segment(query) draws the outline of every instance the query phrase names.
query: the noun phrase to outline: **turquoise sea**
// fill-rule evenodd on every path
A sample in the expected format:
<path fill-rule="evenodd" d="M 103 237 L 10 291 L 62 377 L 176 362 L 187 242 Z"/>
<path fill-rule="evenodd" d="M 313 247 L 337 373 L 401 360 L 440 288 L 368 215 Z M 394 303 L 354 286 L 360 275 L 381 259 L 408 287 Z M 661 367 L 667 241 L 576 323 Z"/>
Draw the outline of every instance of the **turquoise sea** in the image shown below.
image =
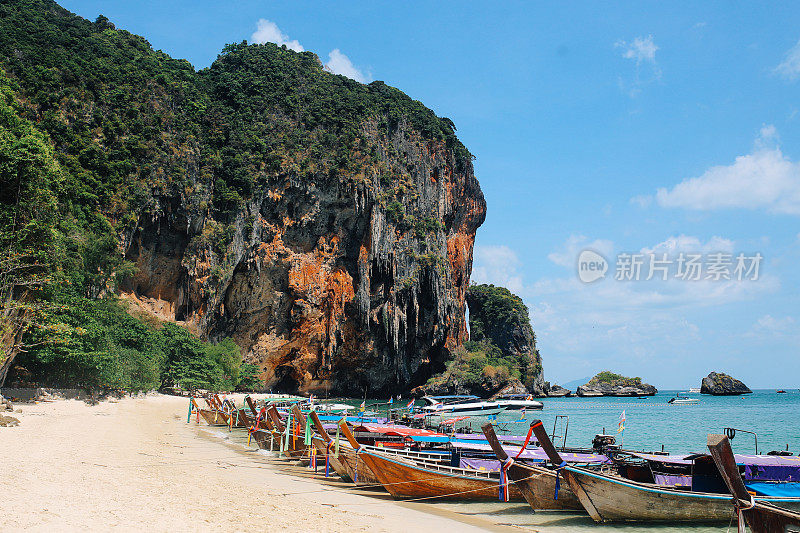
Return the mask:
<path fill-rule="evenodd" d="M 661 450 L 662 444 L 669 453 L 705 452 L 707 433 L 724 433 L 724 428 L 730 427 L 757 433 L 759 453 L 788 449 L 797 455 L 800 451 L 800 390 L 787 388 L 787 394 L 777 394 L 775 389 L 757 390 L 745 396 L 711 396 L 672 390 L 660 391 L 657 395 L 643 398 L 542 398 L 543 410 L 526 412 L 526 419 L 522 420 L 519 412 L 497 415 L 499 427 L 507 430 L 506 434 L 526 434 L 530 421 L 539 418 L 551 434 L 557 414 L 568 416 L 567 446 L 589 447 L 595 434 L 604 432 L 618 436 L 618 427 L 621 414 L 625 412 L 625 428 L 621 436 L 625 449 Z M 738 431 L 732 443 L 736 453 L 755 453 L 755 437 Z M 678 392 L 700 400 L 698 404 L 675 405 L 666 402 Z M 457 428 L 469 424 L 476 433 L 487 420 L 483 417 L 474 417 L 457 423 Z M 344 400 L 357 407 L 361 400 Z M 368 407 L 372 403 L 385 400 L 367 400 Z"/>
<path fill-rule="evenodd" d="M 543 398 L 544 410 L 528 414 L 528 419 L 541 418 L 550 432 L 557 414 L 569 416 L 567 444 L 574 446 L 588 446 L 595 434 L 604 431 L 616 435 L 621 413 L 625 411 L 625 429 L 622 435 L 624 448 L 660 450 L 662 444 L 669 453 L 705 452 L 707 433 L 724 433 L 724 428 L 729 427 L 756 432 L 758 439 L 759 453 L 788 449 L 797 455 L 800 451 L 800 392 L 796 389 L 787 389 L 787 394 L 778 394 L 773 390 L 755 390 L 753 394 L 741 396 L 712 396 L 688 393 L 688 397 L 700 399 L 699 404 L 676 405 L 667 403 L 678 391 L 661 391 L 656 396 L 642 398 Z M 738 431 L 731 443 L 737 453 L 755 453 L 755 437 Z M 500 415 L 497 420 L 514 419 L 512 415 Z M 527 429 L 523 423 L 516 433 L 524 433 Z"/>

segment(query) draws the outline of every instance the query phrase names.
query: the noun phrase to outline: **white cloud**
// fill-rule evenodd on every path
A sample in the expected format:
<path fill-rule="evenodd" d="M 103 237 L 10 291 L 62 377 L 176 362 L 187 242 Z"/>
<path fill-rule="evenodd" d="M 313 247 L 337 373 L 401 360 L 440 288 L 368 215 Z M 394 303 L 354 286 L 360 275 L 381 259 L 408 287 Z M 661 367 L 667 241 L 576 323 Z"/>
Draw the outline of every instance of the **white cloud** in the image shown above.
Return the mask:
<path fill-rule="evenodd" d="M 473 269 L 471 278 L 477 283 L 489 283 L 505 287 L 517 294 L 521 292 L 523 288 L 522 277 L 519 271 L 521 263 L 515 251 L 504 245 L 481 246 L 474 246 L 473 258 Z"/>
<path fill-rule="evenodd" d="M 622 56 L 629 59 L 634 59 L 638 65 L 644 62 L 655 64 L 655 55 L 659 47 L 655 45 L 651 34 L 646 37 L 636 37 L 633 41 L 629 43 L 623 40 L 617 41 L 616 46 L 624 49 Z"/>
<path fill-rule="evenodd" d="M 305 51 L 304 47 L 296 40 L 290 40 L 289 36 L 282 32 L 276 23 L 263 18 L 258 20 L 256 30 L 251 37 L 251 42 L 258 44 L 263 44 L 269 42 L 274 43 L 280 46 L 284 45 L 288 48 L 296 52 L 301 52 Z M 324 66 L 326 70 L 335 74 L 341 74 L 362 83 L 368 83 L 370 76 L 366 75 L 356 68 L 348 57 L 337 48 L 329 52 L 329 60 Z"/>
<path fill-rule="evenodd" d="M 637 205 L 642 208 L 646 208 L 651 204 L 653 199 L 652 195 L 638 195 L 630 199 L 630 203 Z"/>
<path fill-rule="evenodd" d="M 773 213 L 800 215 L 800 164 L 794 162 L 784 155 L 778 146 L 768 147 L 777 140 L 777 130 L 771 125 L 762 128 L 752 153 L 736 157 L 732 164 L 715 166 L 709 169 L 700 176 L 684 180 L 671 189 L 659 188 L 656 195 L 657 203 L 663 207 L 676 207 L 699 210 L 708 210 L 730 208 L 763 209 Z"/>
<path fill-rule="evenodd" d="M 335 74 L 340 74 L 362 83 L 366 83 L 369 81 L 369 77 L 356 68 L 348 57 L 337 48 L 333 50 L 329 53 L 329 61 L 325 64 L 325 68 L 329 71 Z"/>
<path fill-rule="evenodd" d="M 284 45 L 288 48 L 296 52 L 302 52 L 306 49 L 296 40 L 290 40 L 288 36 L 282 32 L 274 22 L 262 18 L 257 21 L 257 30 L 251 35 L 251 41 L 256 44 L 263 44 L 269 42 L 275 43 L 280 46 Z"/>
<path fill-rule="evenodd" d="M 661 77 L 661 71 L 656 62 L 656 53 L 659 48 L 654 42 L 652 34 L 645 37 L 637 37 L 631 42 L 620 40 L 615 43 L 615 48 L 622 48 L 622 57 L 628 59 L 635 61 L 636 71 L 634 79 L 629 83 L 621 77 L 617 80 L 621 90 L 628 93 L 631 98 L 635 97 L 640 94 L 644 86 L 660 79 Z M 648 76 L 643 77 L 642 74 L 645 70 L 649 72 Z"/>
<path fill-rule="evenodd" d="M 642 281 L 618 281 L 614 279 L 616 252 L 614 242 L 600 239 L 591 240 L 583 235 L 573 235 L 547 257 L 554 263 L 570 269 L 565 276 L 525 280 L 520 259 L 516 252 L 507 246 L 476 246 L 473 277 L 478 282 L 505 286 L 523 298 L 530 311 L 531 319 L 544 360 L 546 375 L 552 381 L 564 381 L 606 369 L 639 375 L 643 367 L 653 372 L 650 382 L 656 384 L 674 369 L 676 363 L 694 370 L 708 372 L 703 368 L 694 369 L 703 359 L 698 356 L 704 343 L 725 341 L 743 333 L 709 328 L 705 323 L 705 317 L 747 307 L 748 302 L 759 301 L 780 290 L 780 281 L 769 272 L 761 272 L 758 281 L 714 280 L 685 281 L 674 278 L 675 268 L 671 268 L 669 280 L 646 280 L 647 268 L 642 269 Z M 706 238 L 680 234 L 641 248 L 643 252 L 651 251 L 666 252 L 672 258 L 682 251 L 699 253 L 734 252 L 738 243 L 721 236 Z M 587 284 L 578 279 L 575 260 L 582 247 L 591 247 L 606 255 L 611 269 L 605 280 Z M 778 326 L 794 326 L 788 320 L 778 319 Z M 673 375 L 665 379 L 680 380 L 684 377 Z M 792 339 L 789 327 L 785 338 Z M 758 338 L 769 336 L 762 332 Z"/>
<path fill-rule="evenodd" d="M 733 253 L 734 241 L 722 237 L 714 236 L 704 243 L 697 237 L 682 234 L 678 236 L 672 236 L 652 247 L 645 247 L 641 249 L 641 253 L 657 253 L 661 254 L 666 253 L 671 257 L 676 255 L 681 252 L 688 253 L 703 253 L 722 252 Z"/>
<path fill-rule="evenodd" d="M 575 268 L 578 256 L 582 250 L 589 249 L 597 252 L 604 256 L 608 259 L 613 250 L 613 244 L 610 240 L 597 239 L 589 242 L 588 238 L 582 235 L 571 235 L 562 246 L 560 250 L 552 252 L 547 256 L 550 261 L 558 265 L 573 269 Z"/>
<path fill-rule="evenodd" d="M 768 314 L 758 319 L 755 325 L 756 328 L 769 332 L 776 333 L 784 333 L 790 330 L 796 330 L 796 322 L 794 318 L 789 316 L 781 318 L 776 318 Z"/>
<path fill-rule="evenodd" d="M 758 339 L 762 342 L 771 342 L 776 341 L 789 342 L 794 345 L 800 345 L 800 325 L 794 317 L 789 316 L 781 317 L 775 317 L 768 314 L 759 318 L 752 327 L 744 336 Z"/>
<path fill-rule="evenodd" d="M 790 80 L 796 80 L 800 74 L 800 40 L 798 43 L 786 53 L 784 59 L 778 66 L 774 68 L 774 72 L 784 78 Z"/>

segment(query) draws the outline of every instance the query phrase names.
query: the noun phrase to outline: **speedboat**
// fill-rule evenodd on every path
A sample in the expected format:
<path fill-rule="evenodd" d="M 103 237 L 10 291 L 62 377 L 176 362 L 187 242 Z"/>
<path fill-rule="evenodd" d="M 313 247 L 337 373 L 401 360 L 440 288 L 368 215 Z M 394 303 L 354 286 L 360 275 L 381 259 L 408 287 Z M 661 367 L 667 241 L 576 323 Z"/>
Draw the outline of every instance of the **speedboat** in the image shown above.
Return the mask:
<path fill-rule="evenodd" d="M 533 400 L 532 396 L 528 394 L 507 394 L 499 397 L 495 400 L 498 404 L 506 407 L 506 410 L 539 410 L 543 409 L 543 403 L 539 401 Z"/>
<path fill-rule="evenodd" d="M 686 396 L 683 396 L 679 393 L 674 397 L 667 401 L 670 404 L 699 404 L 699 399 L 694 398 L 690 398 Z"/>
<path fill-rule="evenodd" d="M 543 409 L 543 403 L 527 399 L 512 399 L 482 400 L 476 396 L 426 396 L 422 398 L 427 404 L 421 408 L 424 413 L 432 415 L 495 415 L 508 410 L 513 411 L 528 409 Z"/>

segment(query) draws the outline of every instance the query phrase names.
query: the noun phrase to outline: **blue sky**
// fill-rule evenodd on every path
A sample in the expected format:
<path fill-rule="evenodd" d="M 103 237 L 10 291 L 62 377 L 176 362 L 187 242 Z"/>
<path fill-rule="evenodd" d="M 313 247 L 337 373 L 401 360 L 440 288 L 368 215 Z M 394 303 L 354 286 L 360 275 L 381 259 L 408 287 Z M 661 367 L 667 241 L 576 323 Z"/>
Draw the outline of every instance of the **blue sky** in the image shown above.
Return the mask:
<path fill-rule="evenodd" d="M 727 371 L 755 388 L 797 387 L 800 380 L 800 223 L 800 7 L 723 2 L 691 3 L 638 2 L 610 4 L 576 2 L 554 6 L 528 3 L 394 2 L 237 2 L 234 9 L 216 1 L 107 2 L 61 1 L 67 9 L 93 20 L 101 12 L 120 27 L 145 36 L 153 46 L 202 68 L 209 65 L 226 42 L 276 40 L 317 53 L 333 70 L 364 81 L 384 80 L 455 122 L 460 138 L 476 157 L 475 169 L 489 204 L 486 222 L 477 235 L 474 280 L 505 285 L 522 296 L 530 309 L 548 380 L 562 383 L 608 369 L 636 376 L 665 389 L 695 385 L 711 370 Z M 615 281 L 618 253 L 642 254 L 664 254 L 674 262 L 680 254 L 762 254 L 758 280 L 679 280 Z M 588 247 L 600 253 L 610 265 L 605 278 L 584 284 L 577 278 L 577 254 Z"/>

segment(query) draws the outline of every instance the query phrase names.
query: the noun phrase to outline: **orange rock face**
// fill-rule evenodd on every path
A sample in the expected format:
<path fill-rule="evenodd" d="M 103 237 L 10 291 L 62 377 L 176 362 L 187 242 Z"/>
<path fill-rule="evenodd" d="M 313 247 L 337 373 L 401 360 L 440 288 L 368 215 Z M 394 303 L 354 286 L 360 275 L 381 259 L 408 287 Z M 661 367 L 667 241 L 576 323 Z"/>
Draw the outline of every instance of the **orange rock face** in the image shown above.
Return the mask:
<path fill-rule="evenodd" d="M 352 175 L 283 175 L 271 181 L 255 200 L 244 207 L 232 227 L 234 236 L 224 255 L 213 252 L 207 242 L 222 229 L 204 223 L 191 230 L 144 231 L 135 236 L 128 256 L 140 266 L 139 276 L 125 289 L 139 300 L 192 325 L 210 340 L 230 336 L 242 347 L 246 360 L 260 366 L 266 389 L 291 392 L 327 391 L 344 394 L 394 394 L 425 382 L 433 374 L 442 370 L 451 350 L 466 340 L 465 295 L 469 282 L 475 233 L 485 217 L 485 201 L 470 164 L 459 166 L 443 142 L 424 141 L 415 133 L 401 128 L 387 136 L 369 122 L 364 125 L 373 158 Z"/>

